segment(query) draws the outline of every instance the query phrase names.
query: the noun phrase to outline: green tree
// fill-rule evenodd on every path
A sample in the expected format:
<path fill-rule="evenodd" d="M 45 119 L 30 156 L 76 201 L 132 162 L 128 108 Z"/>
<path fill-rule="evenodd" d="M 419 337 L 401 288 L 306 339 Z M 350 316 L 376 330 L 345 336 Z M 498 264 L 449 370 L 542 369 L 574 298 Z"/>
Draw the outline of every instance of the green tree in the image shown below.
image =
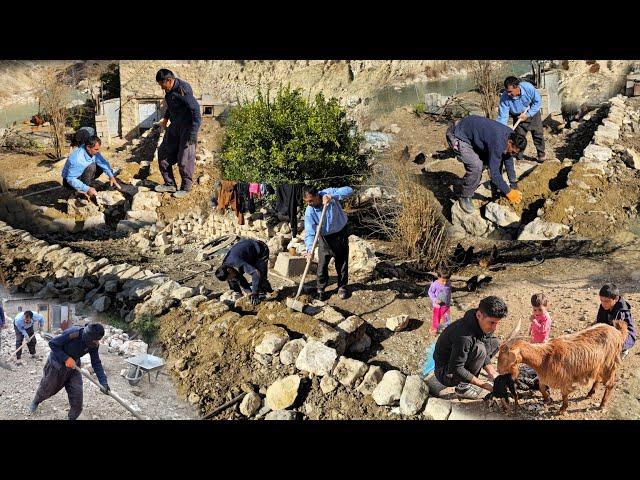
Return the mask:
<path fill-rule="evenodd" d="M 367 153 L 359 151 L 364 137 L 358 132 L 355 122 L 347 119 L 336 98 L 327 99 L 321 94 L 317 94 L 313 102 L 307 101 L 299 89 L 292 90 L 287 86 L 279 90 L 275 99 L 271 102 L 268 90 L 266 95 L 259 91 L 255 100 L 244 102 L 230 112 L 226 137 L 222 155 L 221 169 L 224 179 L 239 181 L 276 184 L 289 183 L 304 183 L 319 186 L 357 185 L 362 182 L 370 170 Z"/>

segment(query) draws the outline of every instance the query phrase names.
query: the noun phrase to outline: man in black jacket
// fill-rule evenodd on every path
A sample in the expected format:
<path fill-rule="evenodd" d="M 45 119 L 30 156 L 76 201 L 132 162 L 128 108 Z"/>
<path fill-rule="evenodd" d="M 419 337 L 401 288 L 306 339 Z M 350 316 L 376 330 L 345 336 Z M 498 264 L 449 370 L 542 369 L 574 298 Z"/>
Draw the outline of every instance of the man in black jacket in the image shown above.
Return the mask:
<path fill-rule="evenodd" d="M 104 327 L 98 323 L 90 323 L 83 327 L 71 327 L 52 339 L 49 343 L 51 351 L 43 370 L 44 374 L 34 398 L 28 409 L 30 415 L 34 413 L 40 403 L 58 393 L 63 387 L 66 389 L 70 405 L 68 416 L 69 421 L 77 419 L 83 409 L 83 394 L 82 375 L 74 368 L 81 365 L 80 358 L 89 352 L 92 366 L 100 383 L 102 393 L 107 394 L 110 388 L 107 382 L 107 378 L 98 353 L 99 341 L 104 335 Z"/>
<path fill-rule="evenodd" d="M 480 380 L 478 376 L 484 369 L 491 381 L 499 375 L 496 369 L 491 363 L 491 359 L 499 350 L 499 341 L 493 334 L 497 327 L 500 320 L 507 315 L 507 306 L 502 299 L 495 296 L 490 296 L 481 300 L 477 309 L 472 309 L 466 312 L 463 318 L 449 325 L 438 338 L 434 351 L 435 375 L 438 381 L 449 388 L 455 386 L 456 395 L 461 398 L 475 399 L 479 397 L 482 389 L 492 392 L 492 383 Z"/>
<path fill-rule="evenodd" d="M 219 281 L 223 281 L 227 280 L 230 288 L 238 293 L 251 294 L 251 302 L 254 306 L 260 303 L 260 291 L 270 293 L 273 291 L 267 277 L 268 273 L 268 268 L 269 250 L 267 245 L 261 241 L 249 239 L 243 239 L 237 243 L 232 247 L 224 258 L 221 266 L 216 270 L 215 274 Z M 252 283 L 250 287 L 247 281 L 244 277 L 245 273 L 252 275 Z"/>
<path fill-rule="evenodd" d="M 167 107 L 164 117 L 160 124 L 162 128 L 166 127 L 169 120 L 170 122 L 163 141 L 158 150 L 158 157 L 159 167 L 166 185 L 159 185 L 154 189 L 159 192 L 174 192 L 173 197 L 182 198 L 192 189 L 197 140 L 197 135 L 201 122 L 200 106 L 194 96 L 191 86 L 183 80 L 176 78 L 171 70 L 161 69 L 156 73 L 156 81 L 165 92 L 165 99 Z M 181 176 L 182 182 L 180 190 L 176 192 L 176 184 L 173 172 L 173 167 L 176 163 Z"/>
<path fill-rule="evenodd" d="M 619 288 L 614 284 L 605 284 L 599 291 L 600 302 L 601 304 L 597 313 L 596 323 L 605 323 L 612 326 L 615 320 L 622 320 L 627 324 L 628 330 L 628 334 L 623 346 L 621 357 L 624 358 L 628 354 L 628 350 L 635 344 L 636 338 L 636 331 L 633 319 L 631 313 L 631 306 L 620 294 Z"/>

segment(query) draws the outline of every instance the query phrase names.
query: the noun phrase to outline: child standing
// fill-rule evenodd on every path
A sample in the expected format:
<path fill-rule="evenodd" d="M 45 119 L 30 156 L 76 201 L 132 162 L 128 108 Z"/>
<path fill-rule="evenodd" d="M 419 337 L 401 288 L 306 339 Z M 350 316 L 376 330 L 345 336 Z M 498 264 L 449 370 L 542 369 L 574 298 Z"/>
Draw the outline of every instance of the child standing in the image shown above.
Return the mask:
<path fill-rule="evenodd" d="M 440 325 L 443 328 L 448 324 L 451 301 L 451 290 L 450 273 L 443 270 L 438 270 L 438 280 L 433 281 L 428 291 L 428 294 L 431 300 L 433 309 L 432 312 L 432 321 L 431 334 L 435 334 L 441 332 Z"/>
<path fill-rule="evenodd" d="M 531 304 L 533 308 L 533 312 L 530 318 L 531 324 L 529 331 L 531 339 L 531 343 L 543 343 L 547 341 L 549 336 L 551 325 L 551 318 L 547 310 L 548 302 L 546 296 L 542 293 L 532 295 L 531 300 Z"/>

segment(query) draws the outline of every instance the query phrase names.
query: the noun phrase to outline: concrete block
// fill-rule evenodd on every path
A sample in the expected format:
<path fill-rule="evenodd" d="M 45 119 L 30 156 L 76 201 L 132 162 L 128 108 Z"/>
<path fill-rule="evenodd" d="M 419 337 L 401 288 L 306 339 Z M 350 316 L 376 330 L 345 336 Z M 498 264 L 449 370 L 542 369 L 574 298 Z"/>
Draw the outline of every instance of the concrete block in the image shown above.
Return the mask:
<path fill-rule="evenodd" d="M 304 271 L 307 261 L 305 257 L 301 256 L 292 256 L 287 252 L 279 252 L 274 268 L 275 272 L 283 276 L 289 277 L 300 276 Z"/>

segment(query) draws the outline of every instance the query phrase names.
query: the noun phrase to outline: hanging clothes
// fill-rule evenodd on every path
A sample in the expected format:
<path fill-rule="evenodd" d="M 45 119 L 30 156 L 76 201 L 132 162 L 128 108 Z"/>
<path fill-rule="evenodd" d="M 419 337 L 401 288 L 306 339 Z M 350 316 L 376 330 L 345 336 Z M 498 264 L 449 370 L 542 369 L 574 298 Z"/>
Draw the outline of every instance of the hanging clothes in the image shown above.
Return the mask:
<path fill-rule="evenodd" d="M 236 216 L 240 225 L 244 225 L 244 217 L 239 207 L 237 190 L 235 181 L 222 180 L 221 185 L 220 194 L 218 198 L 218 210 L 222 212 L 229 206 L 236 214 Z"/>
<path fill-rule="evenodd" d="M 276 209 L 280 215 L 288 215 L 292 234 L 293 237 L 297 236 L 297 228 L 298 222 L 297 213 L 298 207 L 302 200 L 302 194 L 303 186 L 300 184 L 287 184 L 283 185 L 279 185 L 276 190 L 277 196 L 277 202 Z"/>
<path fill-rule="evenodd" d="M 262 195 L 260 189 L 260 184 L 256 183 L 249 183 L 249 191 L 250 197 L 252 197 L 256 196 L 260 198 Z"/>
<path fill-rule="evenodd" d="M 217 208 L 218 204 L 218 199 L 220 196 L 221 182 L 220 180 L 216 180 L 213 187 L 213 191 L 212 196 L 210 200 L 210 204 L 212 208 Z"/>
<path fill-rule="evenodd" d="M 243 182 L 238 182 L 236 185 L 238 201 L 239 212 L 244 213 L 248 211 L 250 213 L 255 213 L 255 204 L 253 199 L 250 195 L 249 188 L 249 183 Z"/>

